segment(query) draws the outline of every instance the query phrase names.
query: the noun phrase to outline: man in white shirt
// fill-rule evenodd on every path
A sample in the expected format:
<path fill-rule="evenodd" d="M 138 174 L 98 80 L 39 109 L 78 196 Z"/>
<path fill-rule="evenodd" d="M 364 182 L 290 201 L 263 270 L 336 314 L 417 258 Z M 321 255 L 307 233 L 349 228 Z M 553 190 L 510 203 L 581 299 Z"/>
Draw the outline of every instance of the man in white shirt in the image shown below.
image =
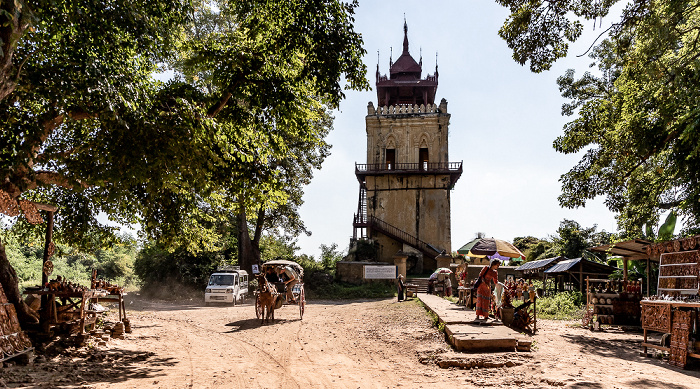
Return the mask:
<path fill-rule="evenodd" d="M 278 268 L 278 272 L 279 276 L 283 279 L 287 289 L 286 295 L 288 303 L 296 304 L 292 291 L 294 286 L 299 282 L 298 277 L 295 271 L 288 266 L 282 266 Z"/>

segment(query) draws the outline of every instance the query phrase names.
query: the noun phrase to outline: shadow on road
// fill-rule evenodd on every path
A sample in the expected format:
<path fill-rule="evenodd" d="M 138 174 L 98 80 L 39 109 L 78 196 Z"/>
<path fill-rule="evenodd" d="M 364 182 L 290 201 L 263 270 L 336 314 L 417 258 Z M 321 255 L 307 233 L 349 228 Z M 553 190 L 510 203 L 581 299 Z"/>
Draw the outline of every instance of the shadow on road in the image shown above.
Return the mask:
<path fill-rule="evenodd" d="M 582 353 L 597 355 L 603 357 L 618 358 L 627 361 L 632 361 L 651 364 L 677 371 L 690 377 L 695 377 L 700 378 L 700 371 L 690 370 L 683 370 L 673 367 L 663 360 L 651 358 L 642 355 L 642 337 L 637 335 L 631 335 L 628 337 L 620 339 L 602 339 L 581 335 L 563 335 L 563 337 L 568 339 L 571 343 L 579 345 Z M 657 387 L 667 387 L 673 389 L 689 388 L 686 386 L 675 386 L 671 384 L 663 383 L 665 385 L 646 385 L 641 382 L 648 380 L 640 379 L 637 384 L 631 385 L 629 387 L 640 387 L 644 388 Z"/>
<path fill-rule="evenodd" d="M 287 323 L 299 321 L 299 318 L 293 319 L 281 318 L 277 318 L 273 321 L 264 323 L 261 323 L 261 319 L 253 317 L 254 318 L 238 320 L 225 325 L 232 328 L 224 333 L 234 333 L 247 330 L 254 329 L 258 328 L 262 326 L 273 326 L 282 325 Z"/>
<path fill-rule="evenodd" d="M 697 388 L 697 383 L 689 386 L 678 384 L 670 383 L 666 380 L 637 379 L 637 380 L 630 381 L 627 383 L 631 389 L 632 387 L 643 388 L 653 388 L 676 389 L 686 389 Z M 700 377 L 700 374 L 688 374 L 692 376 Z M 686 372 L 689 373 L 699 373 L 697 372 Z"/>
<path fill-rule="evenodd" d="M 8 369 L 0 369 L 0 376 L 4 383 L 13 387 L 17 384 L 34 388 L 37 382 L 41 382 L 41 387 L 75 387 L 72 385 L 81 385 L 101 383 L 113 384 L 134 379 L 156 379 L 166 375 L 166 367 L 175 366 L 178 362 L 173 358 L 156 357 L 156 354 L 152 352 L 112 349 L 103 351 L 94 351 L 86 355 L 67 354 L 61 355 L 59 361 L 52 361 L 26 366 L 18 366 Z M 67 365 L 71 368 L 56 368 L 56 362 L 63 367 Z"/>

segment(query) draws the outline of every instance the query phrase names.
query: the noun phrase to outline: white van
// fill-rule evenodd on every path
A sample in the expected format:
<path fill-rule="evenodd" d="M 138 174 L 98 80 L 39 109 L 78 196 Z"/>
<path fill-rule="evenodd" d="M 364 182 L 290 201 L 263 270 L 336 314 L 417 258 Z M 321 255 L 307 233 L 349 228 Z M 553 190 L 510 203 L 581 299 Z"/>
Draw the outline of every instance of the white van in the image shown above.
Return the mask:
<path fill-rule="evenodd" d="M 210 305 L 210 303 L 227 303 L 235 305 L 244 300 L 248 293 L 248 273 L 237 266 L 232 268 L 220 268 L 215 272 L 210 275 L 209 281 L 205 291 L 205 305 Z"/>

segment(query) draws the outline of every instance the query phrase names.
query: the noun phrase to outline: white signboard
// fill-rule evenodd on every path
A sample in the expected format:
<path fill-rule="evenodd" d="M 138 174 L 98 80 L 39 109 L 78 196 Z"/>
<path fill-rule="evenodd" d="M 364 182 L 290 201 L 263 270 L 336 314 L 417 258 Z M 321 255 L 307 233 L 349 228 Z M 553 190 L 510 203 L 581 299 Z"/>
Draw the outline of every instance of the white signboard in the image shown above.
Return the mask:
<path fill-rule="evenodd" d="M 252 266 L 252 270 L 253 274 L 258 274 L 259 272 L 259 268 L 257 264 L 253 264 Z"/>
<path fill-rule="evenodd" d="M 397 270 L 396 266 L 368 266 L 363 266 L 364 270 L 364 279 L 394 279 L 398 276 L 396 275 Z"/>

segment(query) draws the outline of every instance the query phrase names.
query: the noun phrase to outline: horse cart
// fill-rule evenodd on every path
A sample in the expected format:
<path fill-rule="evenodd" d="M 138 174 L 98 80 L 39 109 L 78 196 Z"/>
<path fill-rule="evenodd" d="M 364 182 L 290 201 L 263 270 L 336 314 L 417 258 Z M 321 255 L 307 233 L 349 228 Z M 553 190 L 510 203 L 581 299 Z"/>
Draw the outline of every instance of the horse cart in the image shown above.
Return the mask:
<path fill-rule="evenodd" d="M 298 305 L 301 320 L 303 317 L 306 302 L 305 297 L 303 278 L 303 270 L 302 266 L 293 261 L 283 260 L 273 260 L 262 264 L 262 272 L 256 276 L 258 283 L 258 287 L 254 292 L 256 317 L 263 320 L 270 319 L 274 320 L 274 310 L 278 309 L 286 305 Z M 265 276 L 269 270 L 275 272 L 286 267 L 290 268 L 298 277 L 297 283 L 292 288 L 293 301 L 287 301 L 287 285 L 283 282 L 270 282 Z M 266 308 L 268 313 L 268 317 L 265 317 L 265 312 Z"/>

